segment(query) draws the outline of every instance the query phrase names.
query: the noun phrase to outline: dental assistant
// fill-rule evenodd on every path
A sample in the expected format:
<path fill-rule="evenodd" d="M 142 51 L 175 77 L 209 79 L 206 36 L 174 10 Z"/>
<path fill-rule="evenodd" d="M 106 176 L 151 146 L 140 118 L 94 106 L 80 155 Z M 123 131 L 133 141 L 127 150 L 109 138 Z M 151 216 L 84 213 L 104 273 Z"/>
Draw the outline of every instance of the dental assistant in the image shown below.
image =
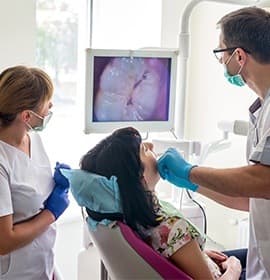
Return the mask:
<path fill-rule="evenodd" d="M 55 241 L 55 220 L 62 214 L 69 204 L 67 192 L 67 187 L 53 180 L 50 164 L 39 135 L 35 132 L 43 129 L 51 117 L 53 87 L 52 82 L 48 75 L 40 69 L 21 66 L 17 66 L 6 69 L 0 74 L 0 280 L 52 280 L 54 272 L 54 259 L 53 248 Z"/>
<path fill-rule="evenodd" d="M 257 100 L 250 106 L 249 111 L 250 120 L 247 141 L 247 157 L 248 165 L 243 167 L 222 169 L 194 166 L 185 161 L 176 150 L 170 149 L 159 159 L 158 166 L 161 176 L 177 186 L 196 191 L 228 207 L 239 210 L 249 211 L 250 215 L 250 237 L 247 256 L 247 264 L 246 279 L 270 279 L 270 225 L 269 221 L 270 205 L 270 79 L 270 12 L 254 7 L 249 7 L 232 12 L 224 16 L 218 23 L 221 29 L 219 47 L 213 51 L 220 63 L 225 67 L 225 76 L 230 83 L 239 86 L 248 85 L 258 96 Z"/>

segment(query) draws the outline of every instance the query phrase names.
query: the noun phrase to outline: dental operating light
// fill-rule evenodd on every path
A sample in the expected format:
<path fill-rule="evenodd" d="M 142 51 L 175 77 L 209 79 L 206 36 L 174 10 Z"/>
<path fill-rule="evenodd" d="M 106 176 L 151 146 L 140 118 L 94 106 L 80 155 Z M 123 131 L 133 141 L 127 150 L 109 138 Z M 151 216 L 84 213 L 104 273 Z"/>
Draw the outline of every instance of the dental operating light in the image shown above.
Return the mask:
<path fill-rule="evenodd" d="M 179 75 L 178 75 L 180 83 L 179 82 L 180 95 L 178 117 L 178 121 L 176 118 L 175 127 L 175 133 L 180 139 L 184 139 L 185 109 L 186 96 L 187 80 L 187 60 L 189 56 L 189 41 L 190 33 L 189 35 L 190 17 L 192 12 L 195 6 L 202 2 L 210 2 L 227 4 L 231 4 L 247 6 L 257 6 L 263 8 L 270 8 L 270 0 L 191 0 L 185 9 L 183 13 L 181 18 L 181 22 L 179 38 Z"/>

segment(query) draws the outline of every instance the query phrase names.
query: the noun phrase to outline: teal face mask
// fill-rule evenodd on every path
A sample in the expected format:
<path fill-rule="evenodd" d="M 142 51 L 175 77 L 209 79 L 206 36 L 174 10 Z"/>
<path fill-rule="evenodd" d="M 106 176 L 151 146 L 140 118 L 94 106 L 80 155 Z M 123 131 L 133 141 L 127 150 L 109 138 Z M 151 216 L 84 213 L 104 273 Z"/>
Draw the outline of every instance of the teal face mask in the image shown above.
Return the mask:
<path fill-rule="evenodd" d="M 233 52 L 230 58 L 225 62 L 224 67 L 224 75 L 228 82 L 234 85 L 241 87 L 245 85 L 245 83 L 244 79 L 243 79 L 241 74 L 240 74 L 244 65 L 244 64 L 241 66 L 237 74 L 235 75 L 230 75 L 227 69 L 227 65 L 228 65 L 232 58 L 235 53 L 236 52 Z"/>
<path fill-rule="evenodd" d="M 33 127 L 29 124 L 27 124 L 28 126 L 32 131 L 39 132 L 44 130 L 51 118 L 53 113 L 50 110 L 48 113 L 45 117 L 43 117 L 33 111 L 30 112 L 37 117 L 42 120 L 42 123 L 40 125 Z"/>
<path fill-rule="evenodd" d="M 224 75 L 228 82 L 234 85 L 241 87 L 245 85 L 245 82 L 242 77 L 241 74 L 231 75 L 229 74 L 227 68 L 225 67 Z"/>

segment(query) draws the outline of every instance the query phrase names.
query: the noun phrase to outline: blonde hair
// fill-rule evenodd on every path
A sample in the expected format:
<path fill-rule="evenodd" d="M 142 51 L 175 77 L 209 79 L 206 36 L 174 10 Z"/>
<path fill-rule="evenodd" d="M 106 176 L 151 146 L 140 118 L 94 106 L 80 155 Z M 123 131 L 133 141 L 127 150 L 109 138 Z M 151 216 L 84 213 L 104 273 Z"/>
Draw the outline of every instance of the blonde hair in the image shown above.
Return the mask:
<path fill-rule="evenodd" d="M 24 66 L 19 65 L 19 66 L 10 67 L 3 71 L 0 75 L 0 123 L 2 126 L 6 126 L 12 123 L 18 113 L 24 110 L 33 110 L 38 109 L 38 107 L 51 98 L 53 93 L 53 85 L 52 81 L 48 75 L 42 70 L 37 68 L 32 68 Z"/>

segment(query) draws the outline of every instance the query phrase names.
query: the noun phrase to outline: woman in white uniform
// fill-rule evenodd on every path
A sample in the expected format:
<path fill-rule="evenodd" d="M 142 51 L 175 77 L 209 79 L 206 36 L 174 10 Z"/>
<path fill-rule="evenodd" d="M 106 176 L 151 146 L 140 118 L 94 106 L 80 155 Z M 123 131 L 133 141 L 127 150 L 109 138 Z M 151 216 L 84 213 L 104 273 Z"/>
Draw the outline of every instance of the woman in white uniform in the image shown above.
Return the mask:
<path fill-rule="evenodd" d="M 16 66 L 4 70 L 0 75 L 0 280 L 53 280 L 54 262 L 53 248 L 55 240 L 55 227 L 53 223 L 64 211 L 68 205 L 67 188 L 55 183 L 52 176 L 50 164 L 38 133 L 28 133 L 43 129 L 51 116 L 53 85 L 48 75 L 40 69 L 21 66 Z"/>

